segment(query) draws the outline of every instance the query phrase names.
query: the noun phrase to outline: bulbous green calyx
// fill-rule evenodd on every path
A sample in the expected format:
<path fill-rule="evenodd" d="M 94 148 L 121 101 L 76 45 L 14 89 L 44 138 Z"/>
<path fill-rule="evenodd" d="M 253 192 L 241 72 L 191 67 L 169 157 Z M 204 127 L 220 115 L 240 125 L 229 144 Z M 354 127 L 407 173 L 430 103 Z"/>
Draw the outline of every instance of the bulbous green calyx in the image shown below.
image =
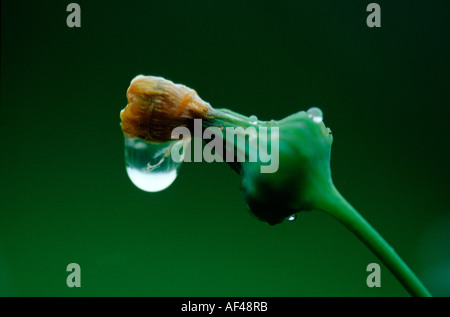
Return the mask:
<path fill-rule="evenodd" d="M 247 205 L 256 217 L 272 225 L 280 223 L 287 217 L 296 212 L 314 209 L 320 199 L 323 190 L 330 187 L 331 180 L 330 163 L 332 136 L 330 129 L 326 128 L 323 122 L 317 123 L 313 121 L 310 115 L 302 111 L 275 122 L 274 126 L 278 127 L 279 156 L 278 160 L 278 170 L 272 173 L 261 173 L 262 162 L 242 162 L 240 172 L 242 179 L 242 187 Z M 269 137 L 267 142 L 271 142 Z M 267 148 L 271 148 L 269 143 Z"/>

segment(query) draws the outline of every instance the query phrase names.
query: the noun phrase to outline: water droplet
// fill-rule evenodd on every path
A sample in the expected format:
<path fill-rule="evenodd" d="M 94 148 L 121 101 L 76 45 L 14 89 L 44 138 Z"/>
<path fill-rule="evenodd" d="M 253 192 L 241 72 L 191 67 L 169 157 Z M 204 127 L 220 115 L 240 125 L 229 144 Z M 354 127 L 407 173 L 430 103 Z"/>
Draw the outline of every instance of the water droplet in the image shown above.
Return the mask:
<path fill-rule="evenodd" d="M 291 222 L 296 220 L 297 216 L 298 215 L 294 214 L 286 218 L 287 220 Z"/>
<path fill-rule="evenodd" d="M 312 120 L 316 123 L 321 123 L 323 120 L 323 113 L 321 109 L 316 107 L 313 107 L 308 110 L 307 109 L 307 113 Z"/>
<path fill-rule="evenodd" d="M 157 192 L 165 189 L 171 185 L 177 177 L 179 168 L 183 162 L 175 162 L 170 155 L 172 147 L 179 140 L 157 144 L 149 143 L 139 139 L 125 136 L 125 159 L 127 174 L 135 186 L 144 191 L 151 192 Z"/>
<path fill-rule="evenodd" d="M 253 115 L 252 114 L 249 118 L 250 123 L 253 124 L 257 124 L 258 119 L 257 116 Z"/>

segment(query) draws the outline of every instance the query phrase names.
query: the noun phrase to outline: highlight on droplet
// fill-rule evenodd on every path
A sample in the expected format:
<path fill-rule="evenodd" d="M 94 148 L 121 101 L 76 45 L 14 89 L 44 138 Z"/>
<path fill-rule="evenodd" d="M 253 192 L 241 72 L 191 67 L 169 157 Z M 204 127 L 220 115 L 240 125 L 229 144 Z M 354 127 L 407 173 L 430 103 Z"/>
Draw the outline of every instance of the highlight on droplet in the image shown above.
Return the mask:
<path fill-rule="evenodd" d="M 173 170 L 168 172 L 150 172 L 144 171 L 128 166 L 127 165 L 126 170 L 128 175 L 133 184 L 140 189 L 147 192 L 156 192 L 161 191 L 169 187 L 176 179 L 178 174 L 177 170 Z"/>
<path fill-rule="evenodd" d="M 297 215 L 295 214 L 292 215 L 286 218 L 289 222 L 295 221 L 297 217 Z"/>

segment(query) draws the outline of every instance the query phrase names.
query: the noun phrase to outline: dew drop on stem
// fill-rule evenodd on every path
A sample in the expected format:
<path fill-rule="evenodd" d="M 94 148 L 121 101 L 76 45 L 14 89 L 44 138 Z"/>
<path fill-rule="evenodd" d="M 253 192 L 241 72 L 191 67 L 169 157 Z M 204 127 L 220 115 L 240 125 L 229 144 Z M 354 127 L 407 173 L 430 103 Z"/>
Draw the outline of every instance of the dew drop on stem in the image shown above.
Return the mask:
<path fill-rule="evenodd" d="M 316 107 L 313 107 L 308 110 L 307 111 L 308 116 L 316 123 L 321 123 L 323 120 L 323 113 L 321 109 Z"/>

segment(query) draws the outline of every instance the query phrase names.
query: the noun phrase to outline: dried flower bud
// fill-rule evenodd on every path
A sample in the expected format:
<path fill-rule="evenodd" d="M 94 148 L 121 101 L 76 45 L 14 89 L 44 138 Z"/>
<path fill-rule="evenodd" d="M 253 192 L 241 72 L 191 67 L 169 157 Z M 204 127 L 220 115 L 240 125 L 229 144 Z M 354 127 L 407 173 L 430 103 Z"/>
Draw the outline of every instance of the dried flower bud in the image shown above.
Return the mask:
<path fill-rule="evenodd" d="M 171 140 L 171 132 L 176 127 L 185 126 L 189 127 L 193 119 L 198 118 L 209 118 L 208 112 L 212 110 L 211 106 L 200 98 L 195 91 L 183 85 L 177 84 L 160 77 L 146 76 L 139 75 L 133 79 L 127 91 L 128 104 L 122 111 L 120 115 L 122 129 L 125 135 L 154 143 L 166 142 Z"/>

